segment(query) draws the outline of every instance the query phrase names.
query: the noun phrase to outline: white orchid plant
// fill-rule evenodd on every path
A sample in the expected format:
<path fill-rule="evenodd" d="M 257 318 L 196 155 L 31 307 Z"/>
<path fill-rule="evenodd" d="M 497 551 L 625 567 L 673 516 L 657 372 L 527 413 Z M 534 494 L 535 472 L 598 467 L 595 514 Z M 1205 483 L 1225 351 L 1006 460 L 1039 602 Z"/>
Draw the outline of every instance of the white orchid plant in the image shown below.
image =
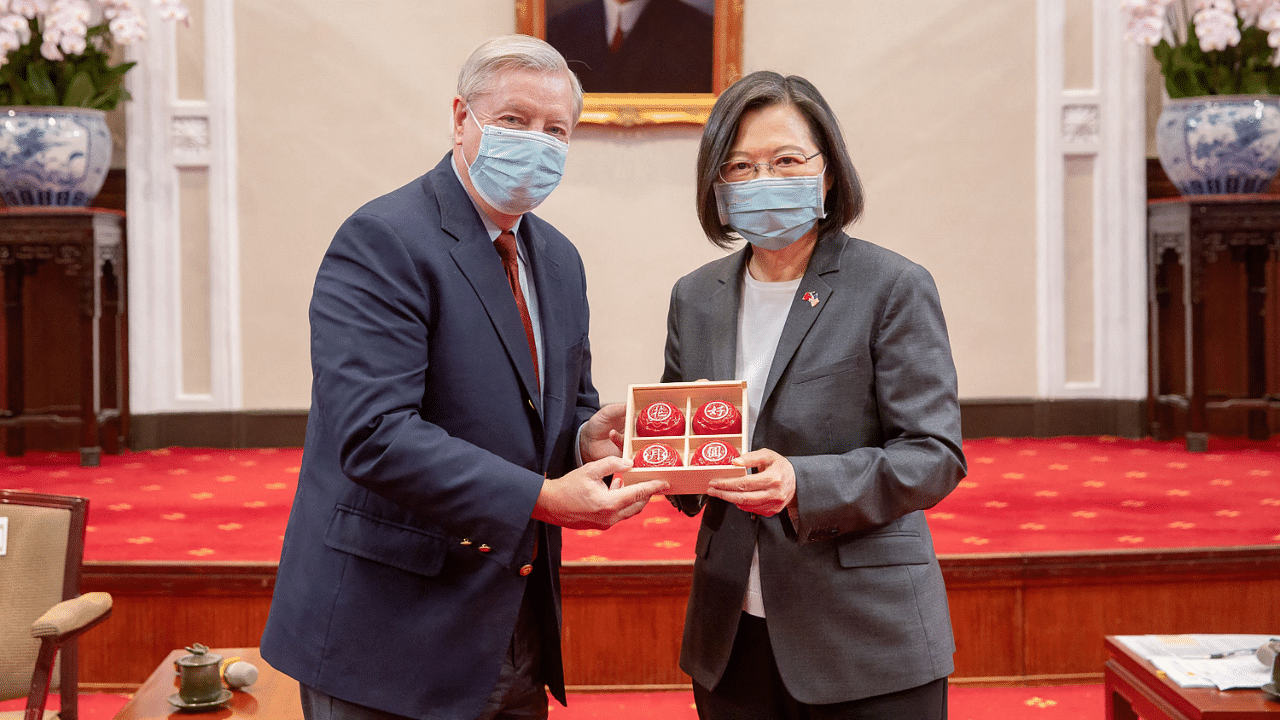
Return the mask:
<path fill-rule="evenodd" d="M 1169 97 L 1174 99 L 1210 95 L 1255 94 L 1280 94 L 1280 0 L 1159 0 L 1121 0 L 1128 17 L 1128 38 L 1151 47 L 1161 69 Z"/>
<path fill-rule="evenodd" d="M 124 75 L 136 64 L 132 62 L 115 62 L 112 57 L 115 47 L 141 41 L 146 38 L 146 23 L 134 0 L 0 0 L 0 105 L 68 106 L 110 110 L 130 97 L 123 85 Z M 189 12 L 181 0 L 149 0 L 158 6 L 159 17 L 168 21 L 188 22 Z"/>

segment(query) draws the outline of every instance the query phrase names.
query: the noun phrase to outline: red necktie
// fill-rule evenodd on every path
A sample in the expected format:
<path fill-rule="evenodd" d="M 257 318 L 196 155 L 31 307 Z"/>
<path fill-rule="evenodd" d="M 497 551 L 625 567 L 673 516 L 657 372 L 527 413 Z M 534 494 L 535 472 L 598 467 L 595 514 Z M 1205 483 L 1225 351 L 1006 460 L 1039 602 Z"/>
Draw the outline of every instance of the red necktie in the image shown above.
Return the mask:
<path fill-rule="evenodd" d="M 624 38 L 621 21 L 620 17 L 610 43 L 610 50 L 613 54 L 619 52 Z"/>
<path fill-rule="evenodd" d="M 524 325 L 527 340 L 532 357 L 536 380 L 540 391 L 540 377 L 535 339 L 528 307 L 522 291 L 519 278 L 518 255 L 515 236 L 511 231 L 507 230 L 502 232 L 496 240 L 495 245 L 503 261 L 505 271 Z M 538 555 L 538 539 L 535 530 L 534 546 L 532 552 L 532 559 L 536 559 Z"/>
<path fill-rule="evenodd" d="M 512 231 L 508 230 L 502 232 L 495 242 L 495 246 L 501 256 L 510 286 L 525 329 L 526 336 L 533 362 L 536 380 L 540 389 L 540 377 L 535 337 L 527 304 L 520 286 L 516 240 Z"/>

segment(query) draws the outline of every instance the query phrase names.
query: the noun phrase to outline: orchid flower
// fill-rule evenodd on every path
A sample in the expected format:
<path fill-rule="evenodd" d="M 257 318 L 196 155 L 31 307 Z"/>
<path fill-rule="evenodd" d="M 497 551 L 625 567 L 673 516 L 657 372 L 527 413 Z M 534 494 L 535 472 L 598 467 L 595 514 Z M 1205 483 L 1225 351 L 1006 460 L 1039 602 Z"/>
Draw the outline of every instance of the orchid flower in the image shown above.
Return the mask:
<path fill-rule="evenodd" d="M 1280 93 L 1280 69 L 1280 42 L 1280 0 L 1118 0 L 1126 23 L 1126 36 L 1131 41 L 1151 47 L 1166 76 L 1166 88 L 1174 98 L 1211 94 L 1229 94 L 1261 92 Z"/>
<path fill-rule="evenodd" d="M 147 24 L 140 6 L 145 0 L 0 0 L 0 104 L 56 104 L 108 110 L 129 97 L 123 85 L 123 72 L 102 74 L 94 70 L 104 65 L 111 69 L 130 66 L 109 57 L 113 46 L 138 42 L 147 38 Z M 166 21 L 189 23 L 190 13 L 182 0 L 150 0 L 156 17 Z"/>
<path fill-rule="evenodd" d="M 1241 38 L 1234 6 L 1231 0 L 1197 0 L 1198 8 L 1194 16 L 1195 30 L 1201 49 L 1206 52 L 1221 50 L 1238 45 Z"/>

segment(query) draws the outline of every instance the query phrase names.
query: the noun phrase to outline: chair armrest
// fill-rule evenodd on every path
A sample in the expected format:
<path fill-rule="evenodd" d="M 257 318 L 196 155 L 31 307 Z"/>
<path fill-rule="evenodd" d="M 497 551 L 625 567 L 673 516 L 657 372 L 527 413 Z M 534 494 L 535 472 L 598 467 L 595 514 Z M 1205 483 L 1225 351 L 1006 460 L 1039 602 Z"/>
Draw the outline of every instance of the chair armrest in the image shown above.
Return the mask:
<path fill-rule="evenodd" d="M 102 621 L 110 614 L 112 607 L 112 598 L 107 592 L 91 592 L 75 598 L 61 602 L 51 608 L 33 623 L 30 634 L 34 638 L 52 637 L 60 641 L 78 634 Z"/>

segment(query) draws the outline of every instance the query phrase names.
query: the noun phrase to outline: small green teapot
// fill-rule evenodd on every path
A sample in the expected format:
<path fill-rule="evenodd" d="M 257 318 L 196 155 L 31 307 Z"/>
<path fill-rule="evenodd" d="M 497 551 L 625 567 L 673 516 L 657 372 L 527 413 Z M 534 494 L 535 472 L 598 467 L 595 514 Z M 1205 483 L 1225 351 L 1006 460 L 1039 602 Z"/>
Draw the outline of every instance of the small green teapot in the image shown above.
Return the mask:
<path fill-rule="evenodd" d="M 188 705 L 211 703 L 219 700 L 223 693 L 220 673 L 221 655 L 210 652 L 208 647 L 195 642 L 192 646 L 184 648 L 191 654 L 178 658 L 176 662 L 180 675 L 179 698 Z"/>

